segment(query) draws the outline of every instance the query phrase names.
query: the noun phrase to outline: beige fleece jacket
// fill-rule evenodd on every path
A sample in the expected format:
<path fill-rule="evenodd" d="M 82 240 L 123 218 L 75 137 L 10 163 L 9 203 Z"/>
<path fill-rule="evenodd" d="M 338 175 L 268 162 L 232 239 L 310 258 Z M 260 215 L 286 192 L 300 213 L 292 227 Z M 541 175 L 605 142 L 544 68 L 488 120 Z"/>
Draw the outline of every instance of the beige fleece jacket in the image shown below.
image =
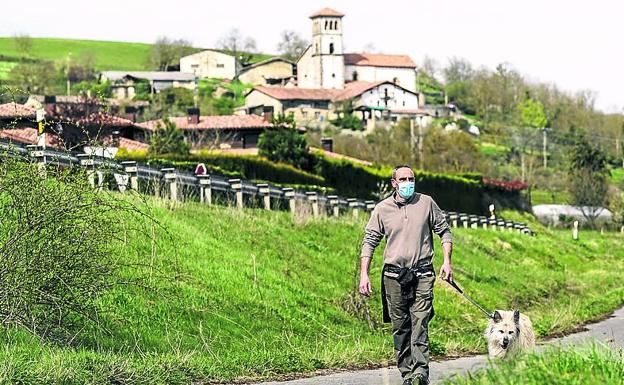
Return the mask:
<path fill-rule="evenodd" d="M 404 267 L 413 267 L 422 259 L 432 260 L 434 254 L 433 239 L 432 233 L 435 232 L 441 239 L 441 243 L 452 242 L 451 232 L 443 212 L 429 195 L 415 193 L 412 197 L 404 203 L 398 202 L 393 195 L 379 202 L 374 209 L 365 230 L 365 235 L 362 246 L 361 257 L 372 257 L 375 250 L 385 235 L 387 241 L 384 253 L 384 263 Z"/>

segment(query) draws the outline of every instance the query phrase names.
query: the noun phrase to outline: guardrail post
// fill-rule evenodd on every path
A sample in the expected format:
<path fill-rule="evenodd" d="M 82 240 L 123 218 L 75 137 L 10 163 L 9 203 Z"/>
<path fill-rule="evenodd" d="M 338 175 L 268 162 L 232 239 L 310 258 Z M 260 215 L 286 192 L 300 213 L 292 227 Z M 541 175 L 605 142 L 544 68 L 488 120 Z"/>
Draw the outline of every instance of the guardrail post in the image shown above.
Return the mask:
<path fill-rule="evenodd" d="M 165 182 L 169 184 L 169 198 L 173 201 L 178 201 L 178 194 L 177 177 L 176 172 L 174 168 L 164 168 L 160 170 L 162 171 Z"/>
<path fill-rule="evenodd" d="M 367 212 L 371 212 L 374 210 L 376 203 L 375 205 L 375 201 L 371 200 L 367 200 L 365 202 L 366 210 Z"/>
<path fill-rule="evenodd" d="M 259 184 L 257 185 L 259 194 L 262 198 L 263 199 L 264 209 L 269 210 L 271 210 L 270 195 L 270 189 L 268 184 Z"/>
<path fill-rule="evenodd" d="M 487 229 L 487 225 L 488 221 L 487 218 L 480 218 L 480 220 L 479 221 L 482 226 L 482 227 L 484 230 Z"/>
<path fill-rule="evenodd" d="M 200 202 L 205 204 L 212 205 L 212 196 L 211 179 L 210 175 L 195 175 L 198 179 L 199 186 L 200 192 Z"/>
<path fill-rule="evenodd" d="M 327 198 L 329 204 L 332 210 L 332 213 L 333 217 L 338 217 L 339 213 L 338 196 L 334 195 L 328 195 Z"/>
<path fill-rule="evenodd" d="M 290 211 L 294 216 L 296 207 L 295 206 L 295 192 L 293 188 L 283 188 L 284 196 L 288 201 Z"/>
<path fill-rule="evenodd" d="M 354 219 L 357 219 L 359 215 L 359 205 L 357 199 L 353 198 L 348 198 L 347 201 L 350 209 L 351 207 L 352 211 L 352 215 Z"/>
<path fill-rule="evenodd" d="M 464 228 L 468 229 L 468 221 L 469 217 L 466 215 L 460 215 L 460 220 Z"/>
<path fill-rule="evenodd" d="M 80 166 L 85 168 L 88 181 L 90 185 L 94 188 L 99 188 L 99 175 L 96 174 L 95 168 L 95 162 L 92 155 L 87 154 L 78 154 L 77 156 L 79 160 Z M 96 186 L 96 175 L 98 176 L 98 182 Z"/>
<path fill-rule="evenodd" d="M 233 191 L 235 192 L 236 200 L 236 206 L 239 210 L 243 208 L 243 200 L 242 183 L 241 179 L 229 179 L 230 186 Z"/>
<path fill-rule="evenodd" d="M 311 203 L 313 215 L 314 217 L 318 217 L 319 215 L 319 210 L 318 197 L 317 192 L 309 192 L 311 191 L 307 192 L 306 193 L 307 198 Z"/>
<path fill-rule="evenodd" d="M 458 214 L 454 213 L 449 213 L 449 218 L 451 221 L 451 226 L 455 228 L 458 227 L 458 218 L 459 218 Z"/>
<path fill-rule="evenodd" d="M 138 169 L 136 161 L 122 161 L 121 164 L 125 172 L 128 176 L 129 180 L 129 186 L 131 190 L 138 191 Z"/>
<path fill-rule="evenodd" d="M 45 178 L 47 174 L 45 165 L 46 165 L 45 149 L 43 147 L 36 145 L 27 145 L 26 147 L 29 153 L 30 157 L 35 158 L 37 162 L 38 171 L 41 177 Z"/>

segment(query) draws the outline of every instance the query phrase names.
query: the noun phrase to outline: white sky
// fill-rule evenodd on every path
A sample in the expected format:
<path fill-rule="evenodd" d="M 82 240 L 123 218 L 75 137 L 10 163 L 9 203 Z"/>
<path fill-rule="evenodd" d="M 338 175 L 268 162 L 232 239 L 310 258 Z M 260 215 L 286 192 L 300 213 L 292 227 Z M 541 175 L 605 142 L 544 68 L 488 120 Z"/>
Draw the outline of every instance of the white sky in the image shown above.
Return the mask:
<path fill-rule="evenodd" d="M 218 0 L 107 0 L 31 0 L 25 3 L 17 1 L 3 1 L 0 28 L 0 36 L 10 36 L 16 33 L 26 33 L 35 37 L 56 37 L 124 41 L 152 42 L 160 35 L 190 40 L 195 46 L 212 47 L 221 35 L 234 27 L 255 38 L 261 51 L 274 52 L 281 31 L 288 29 L 299 31 L 305 38 L 310 38 L 311 26 L 308 16 L 326 5 L 344 13 L 344 43 L 346 51 L 358 51 L 370 43 L 384 53 L 409 54 L 418 64 L 426 54 L 442 63 L 452 56 L 464 57 L 477 66 L 483 65 L 493 68 L 499 63 L 508 62 L 531 80 L 555 83 L 566 91 L 589 89 L 597 93 L 597 108 L 610 112 L 622 112 L 624 108 L 624 56 L 622 52 L 624 32 L 624 1 L 618 0 L 384 0 Z"/>

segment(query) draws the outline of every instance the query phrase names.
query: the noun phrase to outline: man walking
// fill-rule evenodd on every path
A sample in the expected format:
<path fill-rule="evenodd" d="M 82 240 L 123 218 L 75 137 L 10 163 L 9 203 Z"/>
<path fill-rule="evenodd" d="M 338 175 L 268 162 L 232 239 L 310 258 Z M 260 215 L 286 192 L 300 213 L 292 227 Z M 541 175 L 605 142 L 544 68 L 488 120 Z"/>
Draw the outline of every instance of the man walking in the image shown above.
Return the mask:
<path fill-rule="evenodd" d="M 359 291 L 362 295 L 371 296 L 372 290 L 368 272 L 374 251 L 384 236 L 388 239 L 384 252 L 384 265 L 382 277 L 382 297 L 384 308 L 384 322 L 392 322 L 394 347 L 397 355 L 397 366 L 404 380 L 403 385 L 429 384 L 429 351 L 428 324 L 434 314 L 433 303 L 433 288 L 435 277 L 432 261 L 434 254 L 432 232 L 441 238 L 444 260 L 440 270 L 440 278 L 452 281 L 452 269 L 451 265 L 452 243 L 451 233 L 443 213 L 430 196 L 414 192 L 415 182 L 414 173 L 408 165 L 397 166 L 393 171 L 391 183 L 395 193 L 377 204 L 366 227 L 362 248 L 360 266 L 361 270 Z"/>

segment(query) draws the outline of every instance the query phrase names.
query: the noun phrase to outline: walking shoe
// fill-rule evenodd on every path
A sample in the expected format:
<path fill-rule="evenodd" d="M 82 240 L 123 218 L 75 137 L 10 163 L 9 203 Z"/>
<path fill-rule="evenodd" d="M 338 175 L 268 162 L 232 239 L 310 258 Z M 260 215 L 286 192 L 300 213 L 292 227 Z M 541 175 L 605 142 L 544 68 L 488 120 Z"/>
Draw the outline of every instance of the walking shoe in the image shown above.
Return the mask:
<path fill-rule="evenodd" d="M 413 379 L 411 378 L 407 378 L 403 381 L 403 385 L 413 385 Z"/>

